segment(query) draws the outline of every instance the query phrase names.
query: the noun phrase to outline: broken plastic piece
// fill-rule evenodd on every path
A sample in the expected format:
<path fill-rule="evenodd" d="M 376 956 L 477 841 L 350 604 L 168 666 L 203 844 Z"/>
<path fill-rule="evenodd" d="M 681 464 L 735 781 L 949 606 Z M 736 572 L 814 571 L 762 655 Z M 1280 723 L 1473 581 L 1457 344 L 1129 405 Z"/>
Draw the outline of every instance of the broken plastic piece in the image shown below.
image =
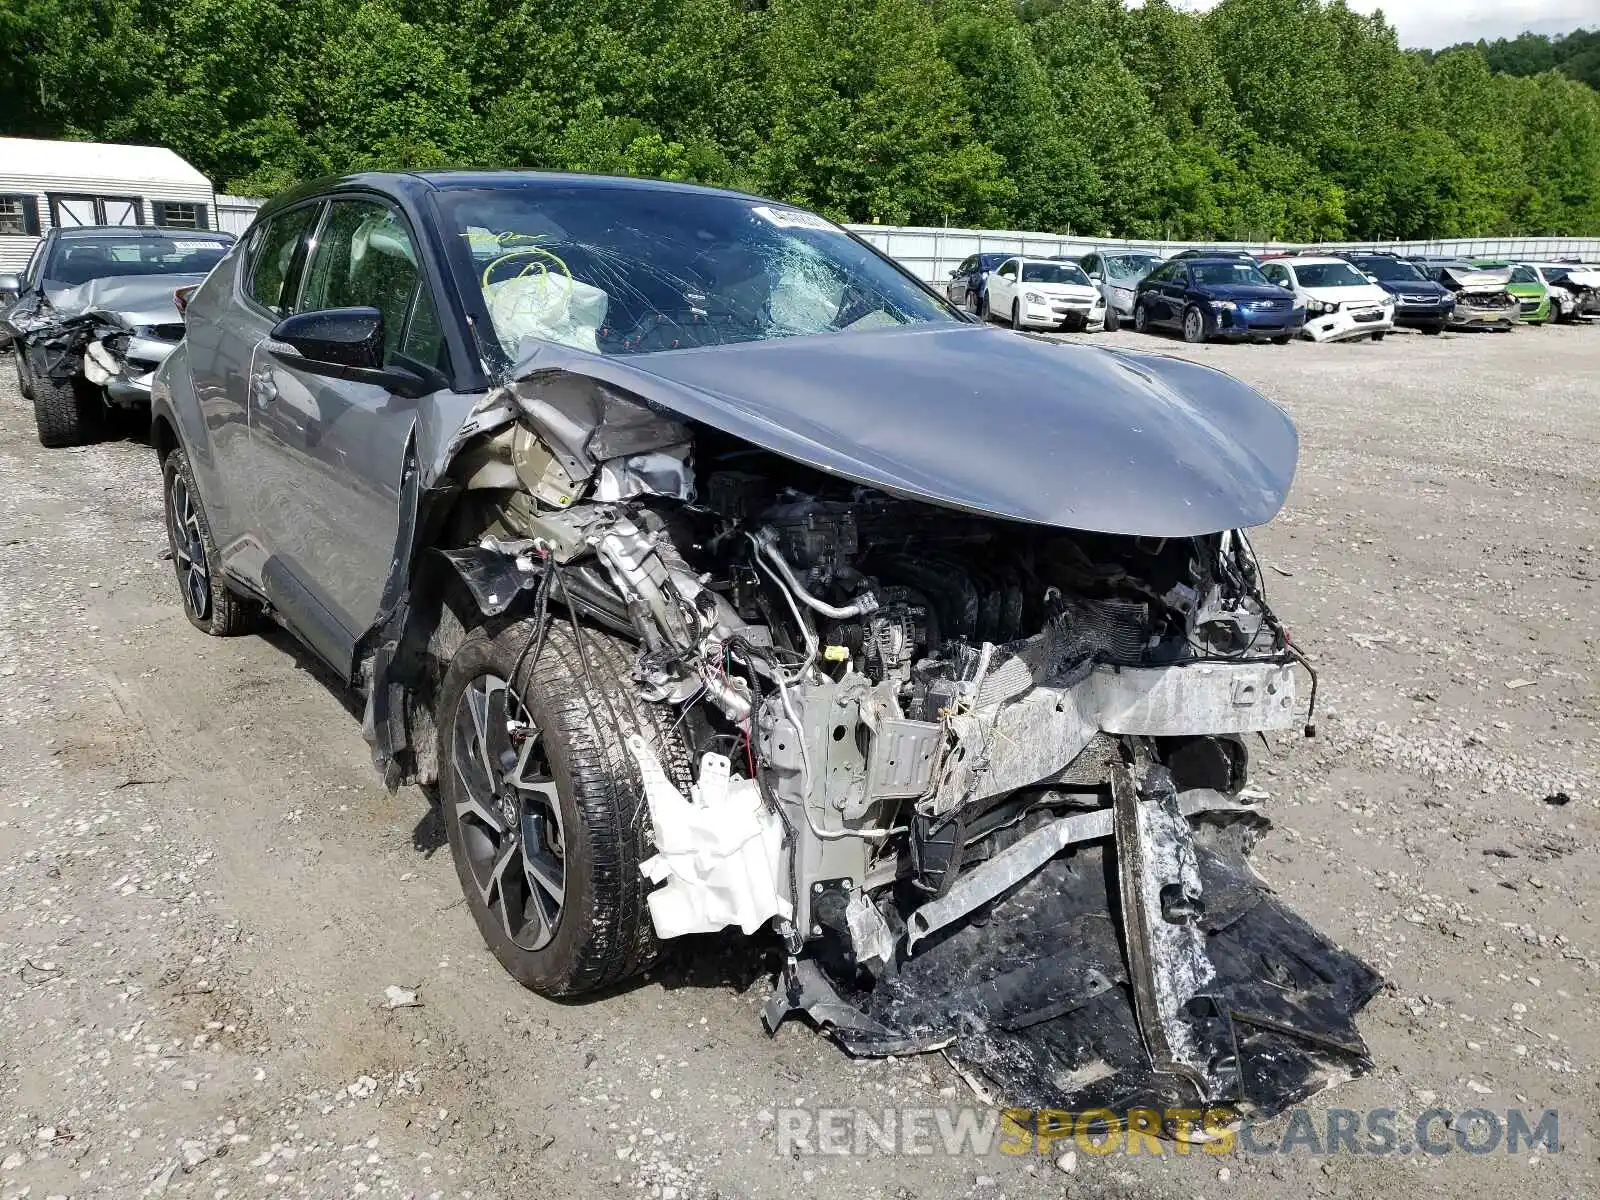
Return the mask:
<path fill-rule="evenodd" d="M 639 867 L 647 879 L 664 885 L 649 894 L 648 905 L 658 937 L 665 939 L 692 933 L 715 932 L 735 924 L 747 935 L 754 933 L 774 917 L 792 917 L 792 905 L 781 892 L 779 880 L 783 833 L 780 817 L 764 805 L 756 782 L 745 778 L 731 778 L 728 758 L 710 752 L 703 756 L 691 803 L 668 779 L 657 758 L 637 733 L 628 737 L 626 745 L 640 766 L 658 853 Z"/>

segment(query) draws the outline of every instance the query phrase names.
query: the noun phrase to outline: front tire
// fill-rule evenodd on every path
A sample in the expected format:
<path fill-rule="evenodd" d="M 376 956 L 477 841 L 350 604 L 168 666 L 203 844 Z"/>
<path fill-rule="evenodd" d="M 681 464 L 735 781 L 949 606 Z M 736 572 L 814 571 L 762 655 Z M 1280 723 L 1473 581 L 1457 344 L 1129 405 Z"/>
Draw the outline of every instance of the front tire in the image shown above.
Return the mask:
<path fill-rule="evenodd" d="M 33 394 L 26 370 L 24 356 L 20 346 L 16 346 L 14 352 L 17 381 L 19 392 L 23 399 L 31 401 L 33 398 Z"/>
<path fill-rule="evenodd" d="M 1135 303 L 1133 317 L 1135 331 L 1141 334 L 1146 334 L 1150 332 L 1148 311 L 1144 303 L 1140 301 Z"/>
<path fill-rule="evenodd" d="M 164 506 L 169 543 L 186 615 L 193 626 L 215 637 L 237 636 L 253 630 L 260 606 L 234 594 L 226 585 L 221 563 L 184 450 L 173 449 L 163 463 Z"/>
<path fill-rule="evenodd" d="M 978 302 L 978 315 L 983 322 L 988 323 L 992 318 L 988 297 L 986 292 L 980 294 Z"/>
<path fill-rule="evenodd" d="M 1205 320 L 1204 315 L 1199 308 L 1191 305 L 1185 312 L 1183 323 L 1183 334 L 1185 342 L 1192 344 L 1198 344 L 1206 342 Z"/>
<path fill-rule="evenodd" d="M 1103 328 L 1105 332 L 1116 332 L 1120 327 L 1121 320 L 1119 311 L 1108 304 L 1106 308 Z"/>
<path fill-rule="evenodd" d="M 1438 336 L 1443 334 L 1445 330 L 1445 324 L 1436 324 L 1423 327 L 1422 331 L 1425 335 L 1434 336 Z"/>
<path fill-rule="evenodd" d="M 1380 342 L 1384 340 L 1387 331 L 1378 331 L 1370 334 L 1372 342 Z"/>
<path fill-rule="evenodd" d="M 467 634 L 447 666 L 436 709 L 440 796 L 447 835 L 467 904 L 489 949 L 513 978 L 546 997 L 572 996 L 611 985 L 645 970 L 658 950 L 639 864 L 654 853 L 653 835 L 636 765 L 624 745 L 630 732 L 642 734 L 675 784 L 687 793 L 691 776 L 688 751 L 673 725 L 671 709 L 642 700 L 631 678 L 634 647 L 608 634 L 584 627 L 580 636 L 564 615 L 553 618 L 537 656 L 525 653 L 538 628 L 531 618 L 482 627 Z"/>
<path fill-rule="evenodd" d="M 1018 331 L 1022 328 L 1020 316 L 1020 302 L 1014 299 L 1010 312 L 1009 323 L 1011 328 Z"/>
<path fill-rule="evenodd" d="M 48 448 L 61 448 L 86 444 L 98 438 L 104 416 L 104 406 L 95 388 L 82 378 L 76 376 L 64 381 L 32 376 L 30 395 L 34 409 L 37 432 L 40 444 Z"/>

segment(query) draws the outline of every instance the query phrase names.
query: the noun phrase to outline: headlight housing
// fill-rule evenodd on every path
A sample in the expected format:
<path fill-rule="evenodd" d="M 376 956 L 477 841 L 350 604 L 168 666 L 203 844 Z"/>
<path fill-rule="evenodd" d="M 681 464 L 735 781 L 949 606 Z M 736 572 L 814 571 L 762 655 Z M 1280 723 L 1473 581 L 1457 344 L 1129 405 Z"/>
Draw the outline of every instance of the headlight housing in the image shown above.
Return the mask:
<path fill-rule="evenodd" d="M 1026 292 L 1025 297 L 1026 301 L 1031 304 L 1043 304 L 1047 301 L 1043 295 L 1033 292 Z"/>
<path fill-rule="evenodd" d="M 1236 310 L 1238 306 L 1236 302 L 1229 300 L 1212 300 L 1208 302 L 1210 306 L 1219 310 L 1231 312 Z"/>

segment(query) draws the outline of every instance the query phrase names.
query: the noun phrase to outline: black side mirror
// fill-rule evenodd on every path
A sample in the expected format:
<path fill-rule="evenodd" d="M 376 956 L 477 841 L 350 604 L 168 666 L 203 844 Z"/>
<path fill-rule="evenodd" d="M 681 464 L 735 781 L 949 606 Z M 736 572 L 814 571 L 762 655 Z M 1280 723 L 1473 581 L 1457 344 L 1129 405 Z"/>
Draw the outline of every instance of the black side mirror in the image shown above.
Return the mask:
<path fill-rule="evenodd" d="M 281 362 L 309 373 L 379 386 L 401 396 L 415 399 L 446 385 L 444 379 L 432 371 L 421 371 L 396 363 L 384 366 L 385 325 L 380 311 L 371 307 L 350 307 L 300 313 L 284 318 L 271 330 L 269 351 Z"/>
<path fill-rule="evenodd" d="M 271 338 L 290 347 L 304 360 L 308 370 L 313 364 L 379 371 L 382 366 L 384 335 L 384 320 L 378 309 L 369 307 L 350 307 L 315 311 L 290 315 L 277 324 L 271 332 Z"/>

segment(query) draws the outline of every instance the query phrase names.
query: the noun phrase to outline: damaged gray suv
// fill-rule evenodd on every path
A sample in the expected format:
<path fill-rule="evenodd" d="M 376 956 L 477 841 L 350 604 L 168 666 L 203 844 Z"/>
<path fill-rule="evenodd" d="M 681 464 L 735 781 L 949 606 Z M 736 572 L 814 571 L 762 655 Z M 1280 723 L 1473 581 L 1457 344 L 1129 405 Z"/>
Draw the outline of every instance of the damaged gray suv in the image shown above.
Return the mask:
<path fill-rule="evenodd" d="M 550 997 L 586 993 L 635 976 L 674 938 L 729 929 L 769 940 L 781 963 L 765 1022 L 803 1015 L 857 1055 L 945 1049 L 1017 1105 L 1074 1109 L 1224 1102 L 1267 1113 L 1371 1065 L 1353 1018 L 1380 984 L 1376 974 L 1280 905 L 1246 860 L 1268 823 L 1247 780 L 1250 738 L 1306 721 L 1296 682 L 1315 679 L 1269 605 L 1246 531 L 1279 511 L 1297 465 L 1297 434 L 1284 412 L 1232 377 L 1170 357 L 1055 343 L 977 324 L 840 226 L 784 203 L 692 186 L 576 175 L 354 175 L 277 198 L 189 301 L 186 338 L 155 377 L 154 418 L 173 559 L 188 619 L 210 634 L 240 634 L 268 611 L 365 697 L 365 732 L 386 783 L 418 782 L 436 797 L 468 906 L 490 950 L 517 980 Z"/>

